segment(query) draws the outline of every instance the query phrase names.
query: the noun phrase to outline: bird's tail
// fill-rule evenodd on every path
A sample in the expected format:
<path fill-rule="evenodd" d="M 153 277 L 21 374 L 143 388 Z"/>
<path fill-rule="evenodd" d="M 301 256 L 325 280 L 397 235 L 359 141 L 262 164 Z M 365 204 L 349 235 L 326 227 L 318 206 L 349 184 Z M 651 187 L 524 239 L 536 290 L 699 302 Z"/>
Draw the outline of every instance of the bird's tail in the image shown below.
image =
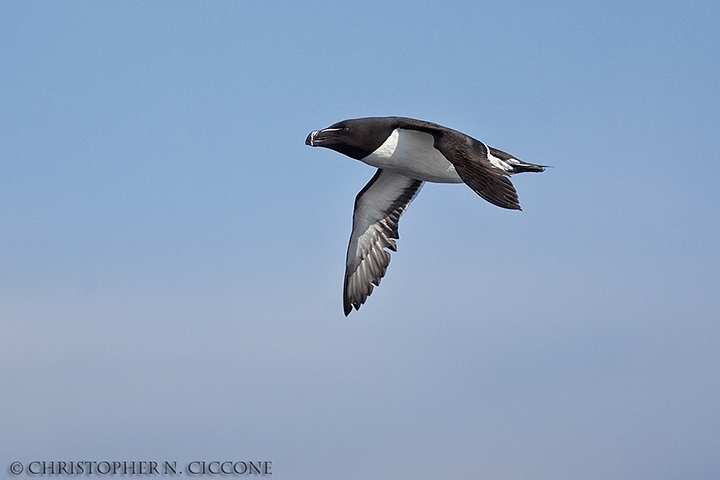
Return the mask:
<path fill-rule="evenodd" d="M 536 173 L 543 172 L 548 166 L 532 164 L 523 162 L 518 160 L 519 161 L 509 161 L 515 171 L 512 173 L 517 173 L 534 172 Z"/>
<path fill-rule="evenodd" d="M 513 174 L 517 173 L 534 172 L 536 173 L 543 172 L 548 166 L 527 163 L 520 160 L 507 153 L 492 147 L 489 147 L 489 154 L 499 159 L 512 169 L 509 173 Z"/>

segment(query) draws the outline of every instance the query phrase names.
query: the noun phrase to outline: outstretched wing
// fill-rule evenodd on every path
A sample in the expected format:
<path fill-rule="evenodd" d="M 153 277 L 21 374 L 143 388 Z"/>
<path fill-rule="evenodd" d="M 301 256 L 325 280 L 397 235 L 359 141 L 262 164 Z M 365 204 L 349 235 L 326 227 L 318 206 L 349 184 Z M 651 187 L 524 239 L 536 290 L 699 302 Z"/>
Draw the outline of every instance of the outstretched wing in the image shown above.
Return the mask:
<path fill-rule="evenodd" d="M 504 169 L 498 158 L 491 154 L 487 145 L 468 136 L 463 134 L 453 132 L 440 135 L 436 135 L 434 145 L 455 167 L 462 180 L 475 192 L 490 203 L 504 208 L 521 210 L 517 193 L 509 178 L 509 174 L 514 172 Z M 511 158 L 509 154 L 504 154 Z"/>
<path fill-rule="evenodd" d="M 353 218 L 353 227 L 347 254 L 344 287 L 344 312 L 347 317 L 353 307 L 357 310 L 372 292 L 373 285 L 377 286 L 384 275 L 390 260 L 390 253 L 384 249 L 396 250 L 396 243 L 394 239 L 399 239 L 398 222 L 400 217 L 422 186 L 424 182 L 379 169 L 374 176 L 356 197 Z"/>

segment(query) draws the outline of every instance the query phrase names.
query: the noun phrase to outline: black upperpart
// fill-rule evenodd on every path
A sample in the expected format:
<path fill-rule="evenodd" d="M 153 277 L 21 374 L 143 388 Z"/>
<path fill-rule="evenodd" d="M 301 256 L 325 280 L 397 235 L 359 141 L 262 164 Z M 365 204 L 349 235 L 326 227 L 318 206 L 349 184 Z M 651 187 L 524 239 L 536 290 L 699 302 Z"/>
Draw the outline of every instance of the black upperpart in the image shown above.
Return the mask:
<path fill-rule="evenodd" d="M 546 167 L 524 162 L 500 150 L 495 149 L 461 132 L 434 123 L 403 117 L 371 117 L 341 121 L 322 130 L 310 132 L 306 140 L 307 145 L 329 148 L 358 160 L 362 160 L 377 150 L 396 128 L 420 131 L 432 135 L 434 148 L 454 166 L 460 179 L 481 197 L 493 204 L 503 208 L 520 209 L 517 193 L 509 178 L 513 173 L 532 172 L 542 172 Z M 498 166 L 493 163 L 491 156 L 503 162 L 506 166 Z"/>

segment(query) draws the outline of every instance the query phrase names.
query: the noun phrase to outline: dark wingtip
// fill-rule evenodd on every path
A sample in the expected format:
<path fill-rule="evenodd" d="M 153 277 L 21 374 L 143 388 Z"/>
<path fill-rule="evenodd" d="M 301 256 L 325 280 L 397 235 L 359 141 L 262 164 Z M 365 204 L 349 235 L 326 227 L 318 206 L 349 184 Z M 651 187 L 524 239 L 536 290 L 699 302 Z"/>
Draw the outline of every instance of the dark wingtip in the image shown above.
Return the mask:
<path fill-rule="evenodd" d="M 512 194 L 503 194 L 503 192 L 492 191 L 479 191 L 473 188 L 474 191 L 491 204 L 505 209 L 514 210 L 522 210 L 513 187 Z"/>
<path fill-rule="evenodd" d="M 497 205 L 496 203 L 496 206 L 500 206 L 499 207 L 511 210 L 522 211 L 522 207 L 521 209 L 520 205 Z"/>

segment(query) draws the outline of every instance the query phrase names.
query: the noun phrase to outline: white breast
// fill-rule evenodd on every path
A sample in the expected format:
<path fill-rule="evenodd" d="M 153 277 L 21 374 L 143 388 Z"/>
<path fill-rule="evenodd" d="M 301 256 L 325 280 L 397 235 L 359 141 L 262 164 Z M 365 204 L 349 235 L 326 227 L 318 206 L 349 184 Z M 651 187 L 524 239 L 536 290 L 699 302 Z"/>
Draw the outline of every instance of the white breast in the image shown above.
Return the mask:
<path fill-rule="evenodd" d="M 462 183 L 454 167 L 433 145 L 434 140 L 432 135 L 414 130 L 400 129 L 395 129 L 385 142 L 370 155 L 361 160 L 370 165 L 387 170 L 418 180 L 441 183 Z"/>

